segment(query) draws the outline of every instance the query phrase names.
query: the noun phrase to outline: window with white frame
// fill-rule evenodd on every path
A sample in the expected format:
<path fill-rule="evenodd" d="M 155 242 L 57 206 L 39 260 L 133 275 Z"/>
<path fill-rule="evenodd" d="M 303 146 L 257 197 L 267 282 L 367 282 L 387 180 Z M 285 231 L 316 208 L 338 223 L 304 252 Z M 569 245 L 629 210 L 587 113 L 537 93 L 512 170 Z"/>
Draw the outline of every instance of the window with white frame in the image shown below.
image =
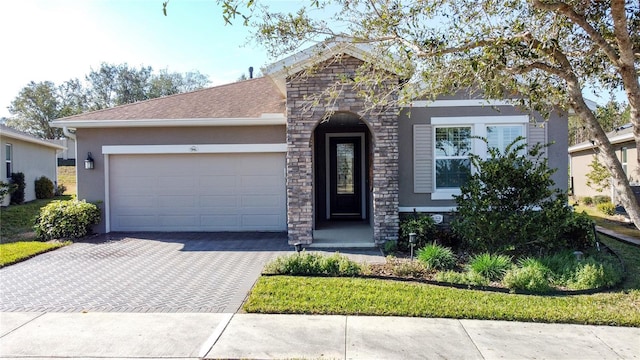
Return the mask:
<path fill-rule="evenodd" d="M 466 182 L 470 171 L 470 163 L 469 156 L 472 150 L 471 133 L 471 126 L 465 126 L 461 127 L 435 127 L 435 180 L 436 188 L 458 188 Z"/>
<path fill-rule="evenodd" d="M 6 177 L 9 178 L 11 177 L 12 169 L 12 160 L 13 156 L 12 149 L 12 144 L 5 144 L 5 163 Z"/>
<path fill-rule="evenodd" d="M 432 124 L 434 128 L 433 143 L 434 165 L 434 191 L 431 199 L 451 199 L 452 194 L 459 194 L 459 189 L 461 185 L 465 184 L 471 171 L 471 163 L 469 158 L 471 154 L 476 154 L 482 158 L 487 158 L 487 147 L 499 149 L 501 153 L 519 136 L 525 137 L 526 125 L 529 120 L 528 115 L 518 116 L 486 117 L 432 118 Z M 476 138 L 487 138 L 487 144 Z"/>
<path fill-rule="evenodd" d="M 627 158 L 627 149 L 626 147 L 622 147 L 621 150 L 621 165 L 626 175 L 627 173 L 627 167 L 628 163 Z"/>

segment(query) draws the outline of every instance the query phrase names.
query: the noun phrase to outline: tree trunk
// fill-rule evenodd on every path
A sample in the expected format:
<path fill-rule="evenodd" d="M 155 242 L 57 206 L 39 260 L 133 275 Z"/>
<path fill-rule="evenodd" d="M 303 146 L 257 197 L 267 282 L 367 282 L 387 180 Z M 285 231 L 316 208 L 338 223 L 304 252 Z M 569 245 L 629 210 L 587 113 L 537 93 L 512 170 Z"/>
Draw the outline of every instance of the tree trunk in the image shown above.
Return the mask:
<path fill-rule="evenodd" d="M 631 220 L 638 229 L 640 229 L 640 206 L 636 200 L 635 195 L 632 190 L 626 174 L 623 169 L 620 161 L 616 156 L 614 149 L 602 128 L 595 117 L 593 113 L 586 105 L 579 90 L 575 91 L 569 90 L 572 97 L 572 107 L 591 135 L 599 151 L 600 158 L 612 175 L 615 190 L 620 200 Z M 636 137 L 636 144 L 638 140 Z"/>

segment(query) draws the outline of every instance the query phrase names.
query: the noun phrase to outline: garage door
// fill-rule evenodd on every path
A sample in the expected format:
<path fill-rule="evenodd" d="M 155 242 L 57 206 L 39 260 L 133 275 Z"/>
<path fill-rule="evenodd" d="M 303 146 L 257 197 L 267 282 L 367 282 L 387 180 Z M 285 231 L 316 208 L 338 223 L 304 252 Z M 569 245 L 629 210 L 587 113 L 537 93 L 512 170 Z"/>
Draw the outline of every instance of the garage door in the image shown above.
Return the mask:
<path fill-rule="evenodd" d="M 161 154 L 111 155 L 109 162 L 110 231 L 286 231 L 285 179 L 284 175 L 285 157 L 283 153 L 243 153 L 239 154 Z"/>

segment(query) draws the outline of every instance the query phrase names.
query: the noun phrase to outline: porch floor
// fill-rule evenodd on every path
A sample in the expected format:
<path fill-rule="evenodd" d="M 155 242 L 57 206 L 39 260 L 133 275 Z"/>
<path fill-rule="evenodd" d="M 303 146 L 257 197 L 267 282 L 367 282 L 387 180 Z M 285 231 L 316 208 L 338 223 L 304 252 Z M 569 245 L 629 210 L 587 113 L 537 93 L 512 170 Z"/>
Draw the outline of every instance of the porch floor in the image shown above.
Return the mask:
<path fill-rule="evenodd" d="M 327 221 L 316 224 L 316 228 L 313 232 L 313 243 L 307 247 L 314 248 L 372 248 L 376 247 L 373 237 L 373 231 L 372 227 L 368 222 L 360 221 Z"/>

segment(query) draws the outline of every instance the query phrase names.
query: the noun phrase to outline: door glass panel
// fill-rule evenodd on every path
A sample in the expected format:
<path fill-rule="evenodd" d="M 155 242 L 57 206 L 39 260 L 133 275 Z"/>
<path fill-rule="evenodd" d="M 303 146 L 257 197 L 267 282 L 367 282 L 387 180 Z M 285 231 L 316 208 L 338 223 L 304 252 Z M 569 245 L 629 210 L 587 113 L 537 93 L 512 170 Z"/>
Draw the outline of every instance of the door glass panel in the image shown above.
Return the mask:
<path fill-rule="evenodd" d="M 337 177 L 336 181 L 338 194 L 354 194 L 354 144 L 352 143 L 336 143 L 337 165 L 337 169 L 336 173 Z"/>

